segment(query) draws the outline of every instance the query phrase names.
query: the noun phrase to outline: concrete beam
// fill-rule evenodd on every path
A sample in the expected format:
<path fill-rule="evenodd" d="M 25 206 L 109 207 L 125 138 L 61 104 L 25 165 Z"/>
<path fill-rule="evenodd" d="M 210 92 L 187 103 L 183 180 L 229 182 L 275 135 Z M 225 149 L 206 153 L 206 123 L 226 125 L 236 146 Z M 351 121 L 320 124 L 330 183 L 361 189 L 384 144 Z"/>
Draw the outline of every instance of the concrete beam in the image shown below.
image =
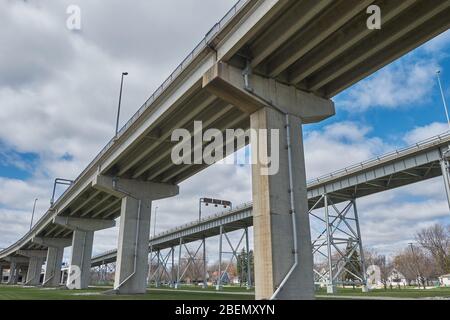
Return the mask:
<path fill-rule="evenodd" d="M 203 87 L 215 95 L 239 108 L 246 113 L 251 114 L 261 109 L 266 107 L 279 109 L 286 113 L 299 117 L 303 123 L 314 123 L 335 115 L 335 110 L 334 103 L 330 100 L 321 98 L 309 93 L 299 90 L 293 86 L 283 84 L 275 80 L 266 78 L 256 75 L 249 75 L 249 88 L 246 88 L 243 71 L 225 63 L 219 62 L 206 73 L 203 78 Z"/>
<path fill-rule="evenodd" d="M 131 197 L 139 199 L 156 200 L 178 195 L 179 191 L 179 187 L 175 185 L 157 183 L 146 181 L 142 181 L 127 179 L 120 179 L 102 175 L 98 175 L 91 185 L 97 189 L 111 194 L 117 197 L 122 198 L 131 196 Z"/>
<path fill-rule="evenodd" d="M 53 219 L 53 223 L 60 225 L 72 230 L 97 231 L 114 227 L 117 223 L 113 220 L 106 220 L 94 219 L 82 218 L 62 217 L 58 216 Z"/>
<path fill-rule="evenodd" d="M 28 264 L 29 260 L 28 258 L 24 257 L 19 257 L 16 256 L 12 257 L 6 257 L 5 260 L 9 262 L 11 265 L 11 263 L 22 264 Z"/>
<path fill-rule="evenodd" d="M 68 247 L 72 245 L 72 239 L 68 238 L 51 238 L 37 237 L 32 238 L 32 242 L 37 244 L 51 248 L 63 248 Z"/>
<path fill-rule="evenodd" d="M 47 254 L 47 250 L 20 250 L 16 252 L 18 253 L 16 254 L 29 258 L 45 258 Z"/>
<path fill-rule="evenodd" d="M 313 261 L 308 210 L 305 164 L 302 136 L 302 121 L 297 116 L 288 116 L 289 126 L 290 144 L 287 140 L 286 125 L 286 116 L 275 110 L 264 108 L 251 115 L 251 128 L 255 130 L 265 129 L 269 131 L 273 129 L 279 129 L 280 135 L 280 141 L 279 146 L 267 145 L 267 153 L 273 153 L 273 148 L 279 147 L 279 172 L 272 175 L 263 175 L 261 170 L 267 167 L 257 158 L 257 164 L 252 166 L 252 182 L 253 200 L 255 279 L 256 299 L 270 299 L 285 279 L 288 279 L 276 298 L 286 300 L 314 299 Z M 289 278 L 285 278 L 295 263 L 295 254 L 299 262 Z M 291 176 L 289 172 L 289 152 L 285 149 L 288 144 L 291 149 Z M 295 212 L 296 228 L 296 234 L 294 233 L 292 217 Z M 294 240 L 297 244 L 297 251 L 294 250 Z M 292 211 L 291 200 L 295 206 Z M 266 141 L 271 141 L 270 135 Z M 292 177 L 292 186 L 289 184 Z M 258 141 L 261 147 L 262 141 Z"/>

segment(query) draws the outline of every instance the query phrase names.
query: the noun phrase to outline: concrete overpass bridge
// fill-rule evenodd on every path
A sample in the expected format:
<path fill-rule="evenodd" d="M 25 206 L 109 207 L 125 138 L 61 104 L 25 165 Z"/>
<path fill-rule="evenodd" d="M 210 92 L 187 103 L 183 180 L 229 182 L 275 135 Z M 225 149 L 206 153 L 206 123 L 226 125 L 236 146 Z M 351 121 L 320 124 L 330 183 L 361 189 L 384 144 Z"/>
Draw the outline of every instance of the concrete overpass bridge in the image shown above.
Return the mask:
<path fill-rule="evenodd" d="M 93 236 L 95 231 L 114 226 L 116 218 L 121 217 L 115 287 L 117 293 L 145 293 L 151 201 L 178 195 L 178 184 L 207 167 L 206 163 L 177 165 L 170 160 L 173 144 L 169 139 L 174 129 L 183 128 L 194 134 L 194 121 L 202 121 L 204 128 L 231 129 L 280 130 L 280 171 L 271 177 L 259 174 L 266 166 L 259 160 L 252 171 L 253 188 L 256 298 L 309 299 L 314 295 L 309 221 L 301 125 L 326 119 L 335 113 L 332 97 L 449 28 L 450 0 L 408 0 L 400 1 L 378 0 L 241 0 L 210 31 L 189 55 L 87 167 L 27 234 L 0 254 L 0 259 L 14 266 L 21 264 L 28 267 L 27 284 L 37 284 L 38 271 L 45 258 L 49 267 L 45 276 L 45 285 L 57 285 L 55 275 L 64 247 L 72 245 L 71 272 L 68 282 L 78 289 L 88 285 Z M 381 30 L 368 30 L 366 22 L 369 16 L 366 10 L 371 5 L 378 5 L 384 17 Z M 235 137 L 223 143 L 223 148 L 232 143 L 238 148 L 250 142 Z M 294 250 L 276 250 L 288 246 Z M 195 148 L 204 150 L 206 143 Z"/>

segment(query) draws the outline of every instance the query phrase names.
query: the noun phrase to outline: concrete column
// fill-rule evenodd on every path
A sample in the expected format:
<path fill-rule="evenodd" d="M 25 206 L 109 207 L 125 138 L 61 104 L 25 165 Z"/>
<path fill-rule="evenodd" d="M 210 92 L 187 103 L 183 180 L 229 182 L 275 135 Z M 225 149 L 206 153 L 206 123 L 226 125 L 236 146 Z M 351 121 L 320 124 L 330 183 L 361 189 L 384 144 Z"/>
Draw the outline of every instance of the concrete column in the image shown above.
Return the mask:
<path fill-rule="evenodd" d="M 98 189 L 109 193 L 118 197 L 122 198 L 116 269 L 115 277 L 114 292 L 118 294 L 142 294 L 146 293 L 147 276 L 149 271 L 148 260 L 148 246 L 150 234 L 150 227 L 151 209 L 152 201 L 174 196 L 179 193 L 179 187 L 174 185 L 114 178 L 106 176 L 98 175 L 92 185 Z"/>
<path fill-rule="evenodd" d="M 247 72 L 220 61 L 204 74 L 202 87 L 250 115 L 251 128 L 260 134 L 260 129 L 279 129 L 280 146 L 267 145 L 266 156 L 279 152 L 279 172 L 270 176 L 262 173 L 269 168 L 254 152 L 255 141 L 252 141 L 252 157 L 256 157 L 256 163 L 252 167 L 253 192 L 255 284 L 257 299 L 270 299 L 281 284 L 284 283 L 276 298 L 281 299 L 312 299 L 314 295 L 313 274 L 313 263 L 309 225 L 305 168 L 301 124 L 319 122 L 335 114 L 334 104 L 331 100 L 325 99 L 271 79 L 265 78 L 251 72 Z M 287 149 L 286 114 L 290 123 L 291 151 Z M 296 242 L 298 250 L 294 253 L 294 233 L 291 213 L 295 213 L 296 223 Z M 291 156 L 293 190 L 291 190 L 288 157 L 289 152 Z M 296 254 L 299 262 L 295 270 L 290 270 L 294 265 Z M 295 197 L 294 210 L 291 211 L 291 196 Z M 268 132 L 267 142 L 271 140 Z"/>
<path fill-rule="evenodd" d="M 94 231 L 110 228 L 115 226 L 115 221 L 111 220 L 89 219 L 65 217 L 55 217 L 53 223 L 63 226 L 69 229 L 73 230 L 72 239 L 72 248 L 71 259 L 66 286 L 70 289 L 84 289 L 88 288 L 90 281 L 90 275 L 92 251 Z"/>
<path fill-rule="evenodd" d="M 47 250 L 19 250 L 17 253 L 28 258 L 29 258 L 28 266 L 26 274 L 26 280 L 22 281 L 25 285 L 32 286 L 36 286 L 40 284 L 40 279 L 44 260 L 47 254 Z"/>
<path fill-rule="evenodd" d="M 48 250 L 46 260 L 46 266 L 43 284 L 44 287 L 58 287 L 61 282 L 61 270 L 64 251 L 64 248 L 70 246 L 72 243 L 71 239 L 67 238 L 33 238 L 32 242 L 48 247 Z"/>
<path fill-rule="evenodd" d="M 272 175 L 264 175 L 263 173 L 267 166 L 261 162 L 260 155 L 252 168 L 253 190 L 254 240 L 255 282 L 256 299 L 269 299 L 285 279 L 294 263 L 294 253 L 298 257 L 298 264 L 279 293 L 276 299 L 314 299 L 313 265 L 306 185 L 306 178 L 302 134 L 302 121 L 298 117 L 289 115 L 292 171 L 293 190 L 290 189 L 290 182 L 287 145 L 286 122 L 286 116 L 279 112 L 268 108 L 263 108 L 251 115 L 251 128 L 258 132 L 262 129 L 267 129 L 267 142 L 271 140 L 271 130 L 277 129 L 280 139 L 278 147 L 267 143 L 267 156 L 273 155 L 277 150 L 279 154 L 279 172 Z M 294 252 L 294 238 L 291 212 L 291 191 L 294 198 L 294 209 L 296 216 L 296 238 L 298 251 Z M 263 141 L 259 141 L 258 149 L 259 155 L 264 150 Z M 252 147 L 254 151 L 254 141 Z"/>
<path fill-rule="evenodd" d="M 148 241 L 150 234 L 151 200 L 139 200 L 129 197 L 122 198 L 122 210 L 120 223 L 119 240 L 115 280 L 115 288 L 122 293 L 129 293 L 142 294 L 146 292 L 146 283 L 145 278 L 148 272 Z"/>
<path fill-rule="evenodd" d="M 7 284 L 12 285 L 13 285 L 17 284 L 18 276 L 18 268 L 16 263 L 12 260 L 10 263 L 9 271 L 9 275 L 8 279 Z"/>
<path fill-rule="evenodd" d="M 44 258 L 42 257 L 31 257 L 27 273 L 25 285 L 36 286 L 40 284 L 40 280 L 42 269 L 43 264 L 44 262 Z"/>
<path fill-rule="evenodd" d="M 44 277 L 44 281 L 43 285 L 47 287 L 58 287 L 61 281 L 61 269 L 63 258 L 64 251 L 64 247 L 49 247 L 48 252 L 46 263 L 46 269 Z"/>
<path fill-rule="evenodd" d="M 92 251 L 94 231 L 75 230 L 73 233 L 71 261 L 70 264 L 69 273 L 67 283 L 67 287 L 75 289 L 85 289 L 89 287 L 90 281 L 90 274 Z"/>

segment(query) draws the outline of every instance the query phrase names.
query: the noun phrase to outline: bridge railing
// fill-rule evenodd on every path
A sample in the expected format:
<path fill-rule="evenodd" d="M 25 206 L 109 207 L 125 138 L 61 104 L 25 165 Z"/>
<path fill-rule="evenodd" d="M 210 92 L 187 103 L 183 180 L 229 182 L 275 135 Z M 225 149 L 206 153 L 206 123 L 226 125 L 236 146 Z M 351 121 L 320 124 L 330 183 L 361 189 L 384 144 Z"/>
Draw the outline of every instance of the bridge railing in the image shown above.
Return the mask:
<path fill-rule="evenodd" d="M 344 175 L 354 172 L 360 171 L 362 169 L 370 167 L 379 163 L 393 158 L 397 158 L 411 153 L 418 150 L 424 149 L 431 146 L 435 145 L 440 144 L 445 141 L 450 141 L 450 130 L 440 135 L 424 140 L 413 145 L 390 152 L 378 157 L 338 170 L 333 172 L 308 181 L 308 186 L 313 185 L 319 184 L 325 181 Z"/>

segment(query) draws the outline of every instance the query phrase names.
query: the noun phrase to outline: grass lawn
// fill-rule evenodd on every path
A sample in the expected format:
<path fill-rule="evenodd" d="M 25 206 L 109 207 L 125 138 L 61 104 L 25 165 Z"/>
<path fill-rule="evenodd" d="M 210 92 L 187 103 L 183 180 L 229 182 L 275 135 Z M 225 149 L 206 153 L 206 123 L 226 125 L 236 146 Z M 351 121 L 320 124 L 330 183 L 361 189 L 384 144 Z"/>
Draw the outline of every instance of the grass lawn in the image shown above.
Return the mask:
<path fill-rule="evenodd" d="M 73 291 L 60 289 L 32 288 L 17 286 L 6 286 L 2 285 L 0 288 L 0 300 L 253 300 L 255 296 L 247 294 L 234 294 L 218 292 L 203 292 L 197 288 L 195 293 L 191 291 L 187 292 L 188 288 L 182 288 L 185 290 L 155 289 L 150 289 L 147 294 L 143 295 L 129 296 L 104 295 L 103 292 L 112 288 L 98 287 L 93 287 L 88 290 Z"/>
<path fill-rule="evenodd" d="M 404 298 L 435 298 L 439 297 L 446 298 L 450 298 L 450 287 L 444 288 L 438 288 L 428 289 L 424 290 L 411 287 L 406 288 L 398 289 L 397 288 L 384 290 L 385 289 L 379 289 L 373 290 L 368 293 L 364 293 L 358 288 L 354 289 L 350 288 L 338 288 L 335 296 L 339 296 L 343 297 L 347 296 L 370 297 L 381 297 Z M 327 295 L 325 289 L 321 289 L 315 294 L 323 296 Z"/>
<path fill-rule="evenodd" d="M 216 292 L 214 287 L 204 289 L 194 286 L 183 286 L 178 290 L 166 288 L 150 288 L 147 294 L 143 295 L 131 295 L 125 296 L 108 295 L 102 294 L 112 287 L 92 287 L 88 290 L 73 291 L 60 289 L 50 289 L 0 285 L 0 300 L 254 300 L 254 292 L 238 287 L 224 287 L 222 292 Z M 386 290 L 380 289 L 374 290 L 368 293 L 362 293 L 361 289 L 342 288 L 338 288 L 338 293 L 332 297 L 340 297 L 344 299 L 347 297 L 369 297 L 414 298 L 445 298 L 450 299 L 450 288 L 436 288 L 424 290 L 420 290 L 413 288 Z M 328 296 L 325 290 L 320 290 L 316 293 L 319 299 L 327 299 Z"/>

